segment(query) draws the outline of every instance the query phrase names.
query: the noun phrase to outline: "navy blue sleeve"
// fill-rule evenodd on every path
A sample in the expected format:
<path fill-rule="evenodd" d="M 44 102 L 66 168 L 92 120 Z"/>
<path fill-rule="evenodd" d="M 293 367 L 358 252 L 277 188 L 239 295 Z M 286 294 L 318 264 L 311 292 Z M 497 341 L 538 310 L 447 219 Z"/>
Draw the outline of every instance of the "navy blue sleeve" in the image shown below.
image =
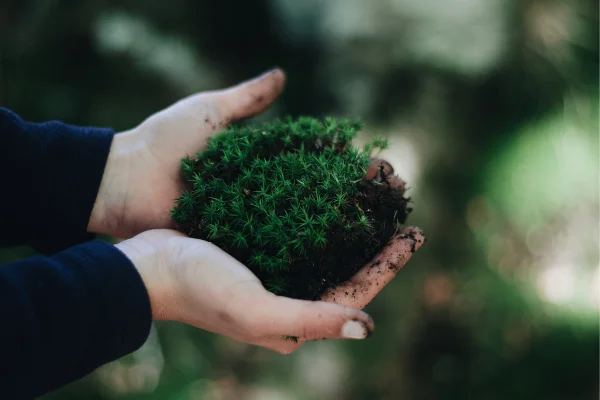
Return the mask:
<path fill-rule="evenodd" d="M 139 348 L 147 338 L 150 329 L 151 317 L 149 298 L 142 280 L 137 271 L 126 256 L 111 244 L 99 241 L 90 241 L 59 253 L 51 257 L 33 257 L 0 267 L 0 397 L 8 399 L 32 399 L 86 375 L 102 364 L 119 358 Z"/>
<path fill-rule="evenodd" d="M 86 230 L 103 174 L 114 132 L 109 129 L 76 127 L 55 121 L 44 123 L 27 123 L 10 111 L 0 108 L 0 245 L 28 245 L 51 257 L 37 256 L 0 267 L 0 398 L 15 399 L 31 399 L 86 375 L 102 364 L 119 358 L 139 348 L 147 338 L 151 322 L 151 308 L 148 294 L 141 278 L 129 259 L 113 245 L 95 240 Z"/>
<path fill-rule="evenodd" d="M 40 123 L 26 122 L 9 110 L 0 107 L 0 245 L 28 245 L 45 254 L 53 253 L 94 238 L 86 231 L 89 219 L 100 185 L 114 133 L 111 129 L 78 127 L 55 121 Z"/>

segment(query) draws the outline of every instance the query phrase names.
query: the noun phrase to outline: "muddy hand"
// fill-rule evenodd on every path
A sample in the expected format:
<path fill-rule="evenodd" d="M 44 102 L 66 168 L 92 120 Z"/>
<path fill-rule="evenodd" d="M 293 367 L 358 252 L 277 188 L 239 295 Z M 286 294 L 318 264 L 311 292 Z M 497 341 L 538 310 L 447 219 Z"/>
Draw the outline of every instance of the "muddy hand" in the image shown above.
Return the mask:
<path fill-rule="evenodd" d="M 204 148 L 209 137 L 225 128 L 229 123 L 259 114 L 268 108 L 283 91 L 285 84 L 285 75 L 279 68 L 256 78 L 227 89 L 200 93 L 188 97 L 149 117 L 138 126 L 126 132 L 114 136 L 100 189 L 88 225 L 88 231 L 96 233 L 102 233 L 122 238 L 128 238 L 146 230 L 162 228 L 174 228 L 169 216 L 169 211 L 173 205 L 173 200 L 180 195 L 183 184 L 180 177 L 181 159 L 186 155 L 193 155 Z"/>
<path fill-rule="evenodd" d="M 388 244 L 374 259 L 345 283 L 327 291 L 320 300 L 357 309 L 363 309 L 386 286 L 407 263 L 415 252 L 419 249 L 424 242 L 425 238 L 421 230 L 416 227 L 407 227 L 402 233 L 395 235 Z M 246 340 L 254 344 L 273 349 L 283 354 L 288 354 L 296 350 L 305 342 L 315 338 L 308 338 L 298 335 L 298 341 L 294 342 L 279 336 L 274 336 L 256 341 Z M 364 332 L 361 327 L 355 324 L 348 324 L 346 328 L 345 336 L 356 335 L 355 339 L 362 339 L 372 332 Z M 293 336 L 292 331 L 288 335 Z"/>
<path fill-rule="evenodd" d="M 116 245 L 131 261 L 140 273 L 149 294 L 153 319 L 178 321 L 237 340 L 260 345 L 278 351 L 277 345 L 272 346 L 268 339 L 285 335 L 298 336 L 306 339 L 331 338 L 349 338 L 366 337 L 374 328 L 372 319 L 364 312 L 353 307 L 322 301 L 303 301 L 274 295 L 266 290 L 256 276 L 242 264 L 213 244 L 200 240 L 187 237 L 180 232 L 169 230 L 150 230 Z"/>
<path fill-rule="evenodd" d="M 398 272 L 409 260 L 414 252 L 419 249 L 425 239 L 421 230 L 416 227 L 408 227 L 402 232 L 394 236 L 390 241 L 371 262 L 364 267 L 349 280 L 343 284 L 326 291 L 321 298 L 322 301 L 333 303 L 357 309 L 362 309 L 395 277 Z M 398 190 L 404 195 L 405 189 L 405 182 L 394 174 L 394 169 L 388 161 L 381 159 L 373 159 L 371 164 L 368 168 L 365 177 L 366 182 L 372 180 L 389 184 L 391 188 Z M 271 348 L 281 353 L 288 354 L 299 348 L 303 343 L 313 338 L 288 333 L 289 336 L 298 336 L 297 342 L 278 336 L 273 336 L 267 339 L 262 339 L 252 343 Z M 342 333 L 348 338 L 354 336 L 355 339 L 361 339 L 369 335 L 371 331 L 364 331 L 361 326 L 354 324 L 349 324 L 344 327 L 346 331 Z"/>

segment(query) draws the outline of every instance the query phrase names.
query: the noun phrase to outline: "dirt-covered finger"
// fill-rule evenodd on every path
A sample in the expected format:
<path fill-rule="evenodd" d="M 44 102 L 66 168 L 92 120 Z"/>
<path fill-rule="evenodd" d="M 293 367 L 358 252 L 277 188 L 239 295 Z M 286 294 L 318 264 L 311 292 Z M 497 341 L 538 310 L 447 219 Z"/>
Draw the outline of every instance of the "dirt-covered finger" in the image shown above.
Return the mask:
<path fill-rule="evenodd" d="M 379 158 L 374 158 L 371 163 L 367 170 L 366 179 L 371 180 L 378 178 L 378 174 L 383 171 L 383 176 L 388 176 L 394 174 L 394 169 L 391 164 L 387 161 Z"/>
<path fill-rule="evenodd" d="M 254 116 L 266 110 L 277 98 L 282 92 L 284 88 L 286 79 L 284 72 L 280 69 L 276 68 L 258 77 L 235 86 L 219 92 L 219 102 L 222 119 L 225 124 L 238 120 Z"/>
<path fill-rule="evenodd" d="M 359 309 L 364 308 L 396 275 L 400 269 L 405 266 L 412 256 L 421 246 L 424 242 L 425 238 L 421 230 L 416 227 L 408 227 L 401 233 L 395 236 L 375 258 L 345 283 L 327 291 L 321 298 L 321 300 Z"/>

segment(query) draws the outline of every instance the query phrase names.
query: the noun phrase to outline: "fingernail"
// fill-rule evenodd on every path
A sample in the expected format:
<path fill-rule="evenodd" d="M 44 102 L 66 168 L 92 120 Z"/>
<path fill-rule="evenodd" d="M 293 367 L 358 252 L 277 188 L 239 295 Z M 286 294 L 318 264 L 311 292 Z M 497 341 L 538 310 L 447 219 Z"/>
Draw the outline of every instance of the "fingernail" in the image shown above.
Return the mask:
<path fill-rule="evenodd" d="M 342 328 L 341 333 L 341 337 L 348 339 L 363 339 L 367 338 L 369 334 L 369 330 L 363 322 L 352 320 L 345 322 Z"/>
<path fill-rule="evenodd" d="M 400 239 L 410 239 L 412 242 L 412 247 L 411 252 L 415 253 L 414 252 L 419 249 L 426 239 L 421 229 L 415 226 L 411 226 L 404 229 L 402 233 L 395 236 Z"/>

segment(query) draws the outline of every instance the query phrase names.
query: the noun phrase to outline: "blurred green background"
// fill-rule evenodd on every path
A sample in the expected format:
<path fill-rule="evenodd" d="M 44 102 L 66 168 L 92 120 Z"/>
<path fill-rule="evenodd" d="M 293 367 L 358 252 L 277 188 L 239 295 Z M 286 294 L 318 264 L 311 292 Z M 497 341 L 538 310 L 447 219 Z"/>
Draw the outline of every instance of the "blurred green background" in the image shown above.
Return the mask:
<path fill-rule="evenodd" d="M 429 240 L 412 261 L 366 310 L 376 319 L 377 332 L 365 342 L 320 341 L 308 344 L 287 357 L 174 323 L 156 323 L 148 342 L 136 353 L 101 368 L 90 376 L 43 398 L 47 400 L 78 399 L 268 400 L 315 399 L 598 399 L 600 278 L 599 271 L 598 2 L 594 0 L 224 0 L 217 1 L 67 0 L 0 0 L 0 104 L 33 121 L 56 119 L 74 124 L 132 128 L 150 114 L 193 92 L 228 86 L 278 64 L 288 72 L 289 84 L 281 100 L 257 121 L 292 114 L 358 116 L 367 124 L 362 140 L 373 134 L 389 136 L 393 146 L 383 154 L 409 184 L 415 210 L 408 222 L 424 228 Z M 31 254 L 27 248 L 0 252 L 0 262 Z"/>

